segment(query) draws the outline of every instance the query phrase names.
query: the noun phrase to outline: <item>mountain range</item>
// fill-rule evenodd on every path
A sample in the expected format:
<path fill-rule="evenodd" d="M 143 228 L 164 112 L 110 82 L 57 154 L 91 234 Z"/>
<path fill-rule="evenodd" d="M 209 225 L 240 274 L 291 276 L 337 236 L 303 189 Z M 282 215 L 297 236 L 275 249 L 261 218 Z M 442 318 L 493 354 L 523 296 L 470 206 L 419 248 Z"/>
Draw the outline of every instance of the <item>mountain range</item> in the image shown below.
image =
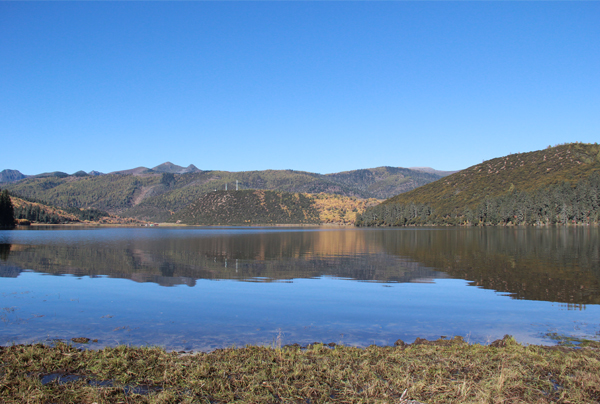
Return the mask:
<path fill-rule="evenodd" d="M 452 225 L 499 225 L 600 224 L 600 144 L 569 143 L 527 153 L 512 154 L 489 160 L 455 173 L 425 168 L 382 167 L 326 174 L 289 170 L 270 170 L 237 172 L 200 170 L 194 166 L 183 167 L 168 162 L 150 169 L 143 167 L 99 175 L 79 171 L 72 175 L 56 172 L 27 177 L 15 170 L 5 170 L 0 174 L 5 181 L 2 185 L 14 196 L 90 217 L 104 212 L 124 218 L 140 220 L 194 224 L 229 223 L 326 223 L 355 224 L 363 226 Z"/>
<path fill-rule="evenodd" d="M 153 168 L 140 167 L 112 172 L 108 174 L 131 175 L 137 175 L 163 173 L 183 174 L 188 173 L 201 172 L 201 170 L 191 164 L 187 167 L 178 166 L 170 162 L 166 162 Z M 0 172 L 0 183 L 10 183 L 17 182 L 26 178 L 32 178 L 57 177 L 61 178 L 71 176 L 67 173 L 59 171 L 44 173 L 33 175 L 26 175 L 17 170 L 5 169 Z M 83 169 L 70 175 L 79 177 L 90 176 L 96 176 L 105 175 L 104 173 L 94 170 L 86 173 Z M 432 169 L 432 172 L 438 172 Z"/>
<path fill-rule="evenodd" d="M 3 187 L 14 195 L 64 208 L 94 208 L 124 217 L 155 221 L 166 221 L 177 212 L 210 192 L 218 190 L 249 189 L 312 194 L 324 193 L 350 197 L 384 199 L 440 179 L 447 173 L 429 169 L 412 169 L 397 167 L 382 167 L 326 174 L 289 170 L 273 170 L 236 172 L 200 170 L 193 165 L 182 167 L 168 162 L 150 169 L 142 167 L 100 175 L 92 175 L 83 171 L 70 175 L 60 172 L 48 173 L 17 179 L 19 173 L 12 169 L 10 175 L 3 176 L 10 170 L 0 172 L 0 177 L 4 182 Z M 16 179 L 10 183 L 4 179 Z"/>
<path fill-rule="evenodd" d="M 182 174 L 203 172 L 192 164 L 186 167 L 179 166 L 170 162 L 166 162 L 153 168 L 141 167 L 110 172 L 107 174 L 126 175 L 142 175 L 162 173 Z M 26 175 L 17 170 L 5 169 L 0 172 L 0 183 L 10 183 L 17 182 L 26 178 L 32 178 L 57 177 L 61 178 L 71 176 L 67 173 L 59 171 L 44 173 L 33 175 Z M 451 174 L 457 171 L 442 171 L 427 167 L 412 167 L 407 169 L 409 170 L 431 174 L 440 177 L 440 178 Z M 95 170 L 86 173 L 83 169 L 71 175 L 80 177 L 87 176 L 97 176 L 106 174 Z M 343 172 L 338 174 L 345 174 L 363 170 L 354 170 L 356 171 Z M 404 168 L 397 168 L 401 170 L 407 170 Z M 388 169 L 393 167 L 384 167 Z M 375 169 L 366 169 L 370 171 Z M 337 174 L 328 174 L 333 176 Z"/>

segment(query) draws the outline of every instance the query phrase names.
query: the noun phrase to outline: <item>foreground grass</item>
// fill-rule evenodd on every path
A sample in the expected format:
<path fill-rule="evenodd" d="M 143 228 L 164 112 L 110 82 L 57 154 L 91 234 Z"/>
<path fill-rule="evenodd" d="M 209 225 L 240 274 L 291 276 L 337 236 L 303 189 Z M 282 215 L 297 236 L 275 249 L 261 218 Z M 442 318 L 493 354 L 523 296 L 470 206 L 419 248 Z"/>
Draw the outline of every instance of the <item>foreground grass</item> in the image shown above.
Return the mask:
<path fill-rule="evenodd" d="M 42 345 L 0 347 L 0 402 L 7 403 L 221 403 L 235 401 L 253 403 L 397 403 L 415 400 L 425 403 L 600 403 L 600 351 L 597 346 L 576 349 L 561 347 L 522 346 L 508 336 L 487 346 L 467 344 L 459 338 L 429 342 L 419 339 L 413 344 L 394 347 L 368 347 L 364 349 L 338 346 L 333 348 L 317 344 L 304 349 L 297 347 L 272 348 L 260 347 L 233 348 L 191 355 L 168 353 L 159 348 L 137 348 L 121 347 L 98 350 L 80 350 L 66 343 L 50 347 Z"/>

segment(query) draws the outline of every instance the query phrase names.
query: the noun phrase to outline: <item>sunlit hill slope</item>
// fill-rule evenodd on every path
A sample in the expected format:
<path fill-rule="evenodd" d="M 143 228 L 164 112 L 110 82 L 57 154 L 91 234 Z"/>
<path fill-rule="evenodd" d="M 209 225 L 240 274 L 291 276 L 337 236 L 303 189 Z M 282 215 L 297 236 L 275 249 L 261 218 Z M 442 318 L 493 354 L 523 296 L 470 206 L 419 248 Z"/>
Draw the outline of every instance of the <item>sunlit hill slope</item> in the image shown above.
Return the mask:
<path fill-rule="evenodd" d="M 600 144 L 570 143 L 532 152 L 515 154 L 489 160 L 408 192 L 393 197 L 383 202 L 381 206 L 366 211 L 362 218 L 362 225 L 458 224 L 544 224 L 562 222 L 592 223 L 598 221 L 600 190 Z"/>

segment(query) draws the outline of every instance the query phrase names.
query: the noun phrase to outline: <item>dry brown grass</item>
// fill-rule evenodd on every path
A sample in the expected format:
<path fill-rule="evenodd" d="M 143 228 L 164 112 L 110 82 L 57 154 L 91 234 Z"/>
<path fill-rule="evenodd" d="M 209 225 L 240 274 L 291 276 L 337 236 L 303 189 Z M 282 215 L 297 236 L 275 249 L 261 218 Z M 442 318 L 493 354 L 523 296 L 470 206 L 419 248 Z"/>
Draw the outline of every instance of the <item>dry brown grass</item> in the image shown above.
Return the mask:
<path fill-rule="evenodd" d="M 227 402 L 266 403 L 399 403 L 401 399 L 432 403 L 594 403 L 600 401 L 600 352 L 597 347 L 578 349 L 519 345 L 510 337 L 487 346 L 467 344 L 459 338 L 429 342 L 420 339 L 413 344 L 395 347 L 368 347 L 364 349 L 338 346 L 333 349 L 319 344 L 303 349 L 296 347 L 250 347 L 219 350 L 209 353 L 186 354 L 168 353 L 159 348 L 107 348 L 100 350 L 79 350 L 65 343 L 50 347 L 39 345 L 5 347 L 0 352 L 1 364 L 0 395 L 2 402 L 11 403 L 95 402 L 100 403 L 223 403 Z M 80 375 L 79 380 L 42 383 L 42 377 L 49 374 Z"/>

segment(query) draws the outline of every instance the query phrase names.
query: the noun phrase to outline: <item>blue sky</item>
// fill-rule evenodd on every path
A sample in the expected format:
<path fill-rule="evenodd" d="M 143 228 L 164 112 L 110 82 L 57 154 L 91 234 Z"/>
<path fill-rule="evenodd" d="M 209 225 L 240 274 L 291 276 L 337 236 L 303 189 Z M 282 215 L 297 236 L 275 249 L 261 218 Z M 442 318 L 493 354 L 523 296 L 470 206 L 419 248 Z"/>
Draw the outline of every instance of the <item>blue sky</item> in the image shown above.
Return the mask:
<path fill-rule="evenodd" d="M 456 170 L 511 153 L 531 151 L 566 142 L 598 142 L 600 135 L 600 2 L 0 2 L 0 136 L 2 147 L 0 169 L 17 169 L 26 174 L 54 171 L 111 171 L 141 166 L 152 167 L 166 161 L 185 166 L 227 171 L 290 169 L 326 173 L 381 166 L 429 166 L 443 170 Z"/>

